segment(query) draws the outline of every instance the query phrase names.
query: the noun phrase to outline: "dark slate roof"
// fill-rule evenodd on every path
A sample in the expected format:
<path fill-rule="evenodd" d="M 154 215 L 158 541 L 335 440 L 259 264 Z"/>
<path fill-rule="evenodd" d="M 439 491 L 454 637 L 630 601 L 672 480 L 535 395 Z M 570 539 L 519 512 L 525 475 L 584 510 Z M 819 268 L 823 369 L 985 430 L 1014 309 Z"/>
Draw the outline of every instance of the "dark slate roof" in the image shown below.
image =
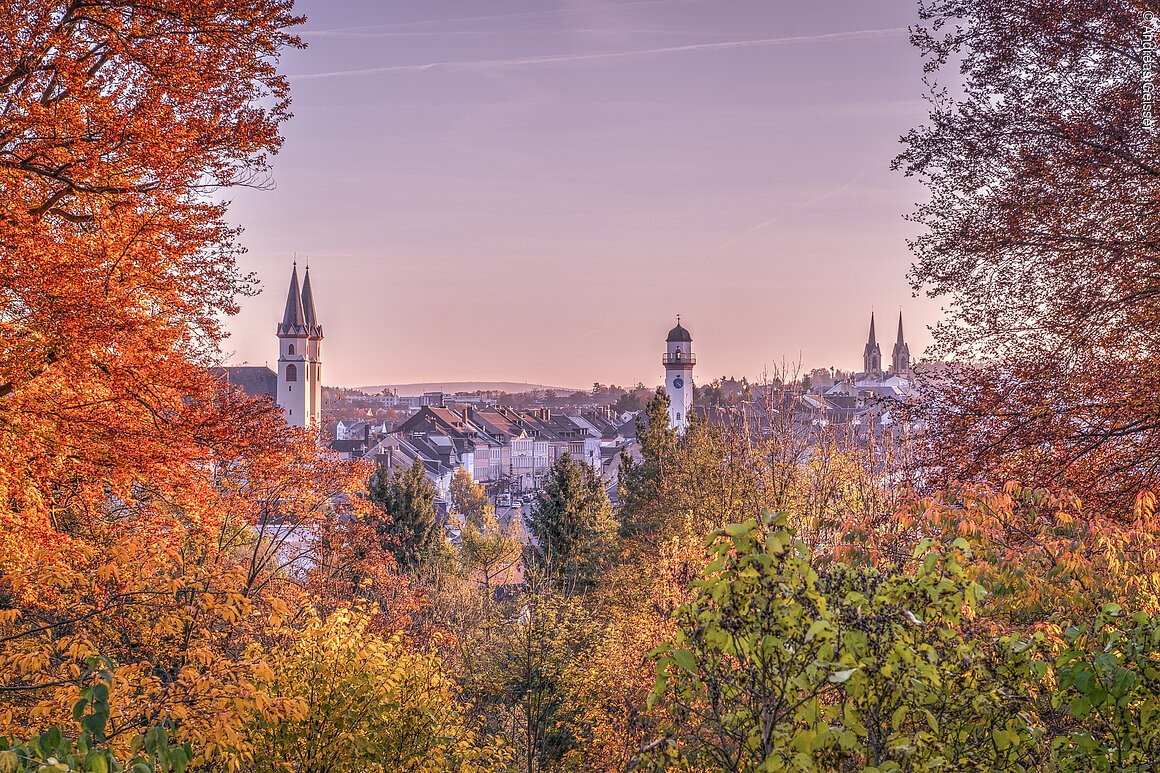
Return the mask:
<path fill-rule="evenodd" d="M 666 341 L 670 343 L 675 342 L 691 342 L 691 334 L 682 326 L 678 320 L 677 325 L 669 331 Z"/>
<path fill-rule="evenodd" d="M 362 438 L 357 439 L 343 440 L 334 440 L 330 441 L 330 448 L 335 451 L 348 453 L 353 457 L 361 457 L 366 454 L 368 444 L 366 440 Z"/>
<path fill-rule="evenodd" d="M 322 331 L 317 319 L 317 314 L 314 302 L 310 278 L 309 267 L 307 266 L 302 286 L 302 304 L 304 315 L 304 320 L 306 325 L 312 334 L 321 337 Z"/>
<path fill-rule="evenodd" d="M 231 366 L 211 369 L 211 374 L 242 389 L 247 395 L 254 397 L 265 395 L 276 400 L 277 392 L 277 373 L 264 366 Z"/>
<path fill-rule="evenodd" d="M 306 333 L 306 318 L 299 286 L 299 281 L 295 264 L 293 269 L 283 318 L 278 328 L 278 334 L 283 335 L 291 335 L 296 334 L 301 335 Z"/>
<path fill-rule="evenodd" d="M 864 357 L 869 356 L 873 353 L 880 353 L 880 348 L 876 341 L 875 322 L 874 313 L 872 312 L 870 324 L 868 340 L 864 350 Z"/>

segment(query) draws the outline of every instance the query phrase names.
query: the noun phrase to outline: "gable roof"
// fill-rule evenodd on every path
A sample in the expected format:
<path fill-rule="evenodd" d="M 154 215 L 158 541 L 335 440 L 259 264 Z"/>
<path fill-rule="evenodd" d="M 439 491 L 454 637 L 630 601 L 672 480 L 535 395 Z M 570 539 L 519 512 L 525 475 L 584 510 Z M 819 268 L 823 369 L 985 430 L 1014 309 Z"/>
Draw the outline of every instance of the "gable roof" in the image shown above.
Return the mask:
<path fill-rule="evenodd" d="M 258 397 L 264 395 L 276 400 L 277 392 L 277 374 L 266 366 L 228 366 L 210 369 L 211 374 L 220 378 L 224 381 L 240 388 L 251 397 Z"/>

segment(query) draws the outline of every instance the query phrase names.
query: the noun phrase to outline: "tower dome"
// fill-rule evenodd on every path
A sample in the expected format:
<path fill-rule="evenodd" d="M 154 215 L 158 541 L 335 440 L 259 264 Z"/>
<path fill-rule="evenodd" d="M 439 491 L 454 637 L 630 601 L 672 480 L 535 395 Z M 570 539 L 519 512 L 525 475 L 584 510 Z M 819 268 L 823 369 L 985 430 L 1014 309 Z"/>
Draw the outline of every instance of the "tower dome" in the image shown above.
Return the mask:
<path fill-rule="evenodd" d="M 678 317 L 677 325 L 670 330 L 666 339 L 666 343 L 688 343 L 692 340 L 689 331 L 681 325 Z"/>

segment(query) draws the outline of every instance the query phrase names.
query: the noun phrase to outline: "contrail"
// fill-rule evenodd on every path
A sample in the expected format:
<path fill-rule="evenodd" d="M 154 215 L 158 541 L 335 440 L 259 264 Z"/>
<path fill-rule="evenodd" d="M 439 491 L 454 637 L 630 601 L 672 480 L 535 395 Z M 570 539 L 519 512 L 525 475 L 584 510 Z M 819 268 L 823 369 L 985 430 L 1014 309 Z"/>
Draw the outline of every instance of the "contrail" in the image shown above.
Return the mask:
<path fill-rule="evenodd" d="M 315 35 L 346 32 L 397 29 L 410 27 L 506 20 L 525 18 L 538 18 L 565 15 L 574 15 L 583 11 L 577 8 L 540 9 L 539 10 L 465 17 L 420 20 L 354 27 L 346 27 L 318 30 L 307 30 L 297 33 L 301 35 Z M 590 7 L 582 10 L 594 10 L 601 8 L 618 8 L 655 5 L 662 5 L 686 2 L 691 0 L 641 0 L 634 2 Z"/>
<path fill-rule="evenodd" d="M 458 61 L 443 61 L 418 64 L 393 65 L 381 67 L 345 70 L 289 76 L 291 81 L 392 73 L 420 72 L 435 69 L 458 70 L 472 70 L 586 62 L 699 51 L 750 48 L 816 42 L 838 42 L 842 41 L 885 38 L 908 33 L 907 27 L 851 31 L 826 34 L 704 43 L 625 51 L 554 55 L 518 58 Z"/>
<path fill-rule="evenodd" d="M 822 193 L 799 203 L 780 212 L 776 215 L 749 228 L 723 242 L 708 252 L 691 265 L 695 266 L 700 265 L 729 247 L 753 233 L 775 224 L 789 215 L 843 193 L 863 178 L 869 171 L 863 171 L 847 182 L 836 188 Z"/>
<path fill-rule="evenodd" d="M 490 37 L 522 35 L 531 36 L 574 34 L 628 34 L 684 36 L 704 34 L 704 31 L 695 31 L 674 29 L 636 28 L 616 29 L 572 28 L 546 29 L 529 28 L 523 29 L 460 30 L 410 30 L 388 31 L 362 30 L 327 30 L 299 32 L 298 36 L 344 39 L 370 39 L 408 37 Z M 723 35 L 732 33 L 719 33 Z"/>

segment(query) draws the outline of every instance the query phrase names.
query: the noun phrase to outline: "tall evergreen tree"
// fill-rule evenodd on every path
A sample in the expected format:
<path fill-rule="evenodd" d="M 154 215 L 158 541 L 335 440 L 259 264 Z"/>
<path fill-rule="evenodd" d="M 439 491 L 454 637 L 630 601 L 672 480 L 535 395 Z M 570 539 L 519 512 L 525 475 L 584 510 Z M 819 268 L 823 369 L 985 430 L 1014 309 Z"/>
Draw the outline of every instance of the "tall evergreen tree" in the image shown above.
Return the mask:
<path fill-rule="evenodd" d="M 416 567 L 435 544 L 439 534 L 435 506 L 436 489 L 426 477 L 423 463 L 417 459 L 409 469 L 396 468 L 392 471 L 381 466 L 369 480 L 367 498 L 390 517 L 376 522 L 376 529 L 402 570 Z"/>
<path fill-rule="evenodd" d="M 585 587 L 591 584 L 605 559 L 616 531 L 616 525 L 609 500 L 600 479 L 590 465 L 575 460 L 566 452 L 555 464 L 544 489 L 539 495 L 529 523 L 529 529 L 537 547 L 532 553 L 533 560 L 550 572 L 557 581 L 572 587 Z"/>
<path fill-rule="evenodd" d="M 661 527 L 661 520 L 656 508 L 666 470 L 671 468 L 678 445 L 678 435 L 670 425 L 669 413 L 670 401 L 663 387 L 658 387 L 655 394 L 645 407 L 644 417 L 637 417 L 637 435 L 641 448 L 641 461 L 636 461 L 627 453 L 622 451 L 618 490 L 621 505 L 620 522 L 622 535 L 633 537 L 656 532 Z"/>

